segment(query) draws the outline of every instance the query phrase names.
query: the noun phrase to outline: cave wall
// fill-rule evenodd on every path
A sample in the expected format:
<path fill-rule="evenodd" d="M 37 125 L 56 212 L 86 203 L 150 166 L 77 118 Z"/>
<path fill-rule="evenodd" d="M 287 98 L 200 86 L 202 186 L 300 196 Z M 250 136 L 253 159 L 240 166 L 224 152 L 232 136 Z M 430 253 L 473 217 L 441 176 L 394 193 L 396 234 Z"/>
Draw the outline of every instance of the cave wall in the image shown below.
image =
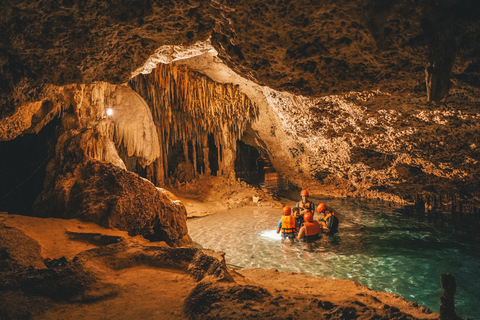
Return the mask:
<path fill-rule="evenodd" d="M 174 45 L 189 47 L 200 41 L 209 39 L 221 59 L 237 73 L 262 85 L 303 95 L 320 96 L 344 92 L 377 89 L 389 91 L 413 90 L 418 86 L 429 87 L 429 99 L 436 101 L 443 98 L 448 91 L 450 74 L 462 74 L 470 64 L 478 63 L 479 17 L 480 6 L 477 0 L 451 0 L 419 1 L 403 0 L 388 4 L 381 0 L 331 1 L 313 2 L 308 0 L 294 1 L 165 1 L 111 0 L 100 3 L 96 1 L 60 1 L 48 0 L 40 2 L 26 0 L 22 1 L 2 1 L 1 7 L 0 27 L 3 31 L 0 41 L 0 81 L 1 115 L 10 114 L 19 106 L 45 97 L 48 84 L 60 85 L 103 81 L 117 84 L 128 81 L 131 76 L 151 67 L 150 57 L 159 53 L 172 59 L 176 58 Z M 199 47 L 191 50 L 201 51 L 206 49 Z"/>
<path fill-rule="evenodd" d="M 48 123 L 47 128 L 53 128 L 54 136 L 49 138 L 50 146 L 43 170 L 42 187 L 33 194 L 28 209 L 16 213 L 31 214 L 42 217 L 73 218 L 94 222 L 105 227 L 113 227 L 128 231 L 132 235 L 141 235 L 152 240 L 163 241 L 172 246 L 185 245 L 191 241 L 187 234 L 185 207 L 177 201 L 170 200 L 164 190 L 156 187 L 150 182 L 126 170 L 125 164 L 118 154 L 119 149 L 142 166 L 150 165 L 159 155 L 160 145 L 151 112 L 143 99 L 136 93 L 126 86 L 98 82 L 90 85 L 74 85 L 52 88 L 52 94 L 38 105 L 38 109 L 31 108 L 21 117 L 6 118 L 5 122 L 20 118 L 20 125 L 15 128 L 31 126 L 24 132 L 36 131 L 43 124 Z M 51 117 L 56 117 L 57 121 L 48 122 Z M 38 146 L 47 149 L 43 144 Z"/>
<path fill-rule="evenodd" d="M 427 212 L 436 207 L 448 212 L 476 212 L 478 205 L 478 130 L 480 126 L 476 98 L 480 93 L 474 83 L 461 77 L 453 78 L 449 96 L 441 103 L 429 103 L 424 96 L 425 90 L 408 93 L 392 93 L 378 90 L 357 92 L 314 98 L 296 95 L 261 86 L 234 73 L 211 54 L 206 54 L 178 62 L 207 75 L 216 81 L 238 83 L 240 88 L 259 106 L 258 120 L 248 125 L 241 140 L 255 147 L 268 157 L 276 169 L 291 182 L 298 187 L 310 189 L 314 194 L 342 197 L 362 197 L 408 203 L 416 203 L 426 208 Z"/>
<path fill-rule="evenodd" d="M 274 166 L 297 185 L 309 188 L 320 194 L 382 198 L 397 201 L 426 202 L 426 209 L 444 203 L 454 211 L 474 210 L 478 204 L 478 105 L 480 82 L 480 3 L 474 0 L 397 1 L 393 3 L 378 0 L 336 1 L 169 1 L 45 1 L 4 1 L 0 3 L 2 36 L 0 40 L 0 140 L 7 141 L 25 133 L 37 133 L 56 116 L 61 115 L 64 131 L 85 130 L 90 135 L 80 149 L 93 159 L 124 168 L 127 157 L 140 164 L 144 175 L 160 186 L 169 176 L 168 150 L 181 140 L 186 167 L 192 167 L 195 175 L 199 155 L 203 154 L 205 173 L 218 160 L 218 173 L 228 175 L 233 171 L 236 141 L 243 139 L 268 156 Z M 217 155 L 215 161 L 208 145 L 208 135 L 213 137 Z M 105 110 L 113 106 L 114 116 L 105 119 Z M 128 82 L 140 95 L 119 84 Z M 210 79 L 183 67 L 206 74 Z M 137 123 L 131 127 L 127 118 Z"/>

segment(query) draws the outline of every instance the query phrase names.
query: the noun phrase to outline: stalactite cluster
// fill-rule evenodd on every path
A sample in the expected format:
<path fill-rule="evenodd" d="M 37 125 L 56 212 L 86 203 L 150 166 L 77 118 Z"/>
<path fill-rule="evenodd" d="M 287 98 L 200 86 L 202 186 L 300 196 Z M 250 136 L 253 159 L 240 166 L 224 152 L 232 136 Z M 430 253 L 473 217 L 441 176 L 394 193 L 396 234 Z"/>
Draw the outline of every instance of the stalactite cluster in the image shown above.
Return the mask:
<path fill-rule="evenodd" d="M 184 66 L 172 64 L 168 65 L 160 64 L 151 74 L 137 76 L 130 81 L 130 86 L 146 100 L 151 110 L 157 129 L 160 145 L 160 157 L 151 165 L 147 169 L 148 178 L 158 185 L 163 185 L 168 177 L 168 172 L 175 168 L 168 168 L 167 156 L 175 143 L 181 142 L 183 146 L 185 162 L 191 163 L 197 172 L 197 158 L 204 158 L 205 172 L 209 172 L 209 154 L 208 139 L 209 135 L 213 136 L 218 155 L 219 174 L 229 174 L 233 172 L 236 149 L 236 141 L 241 138 L 247 124 L 258 116 L 258 107 L 234 84 L 219 84 L 207 77 Z M 189 153 L 194 156 L 189 157 Z"/>

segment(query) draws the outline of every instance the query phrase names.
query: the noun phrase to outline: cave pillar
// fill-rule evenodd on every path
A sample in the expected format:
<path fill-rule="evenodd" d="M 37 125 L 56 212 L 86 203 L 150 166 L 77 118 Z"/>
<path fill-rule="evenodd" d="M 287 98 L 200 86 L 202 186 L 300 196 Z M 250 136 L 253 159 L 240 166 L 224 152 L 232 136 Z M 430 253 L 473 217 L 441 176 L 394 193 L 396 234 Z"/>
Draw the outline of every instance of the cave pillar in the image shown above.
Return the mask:
<path fill-rule="evenodd" d="M 225 147 L 223 148 L 222 149 L 222 160 L 220 166 L 221 173 L 226 176 L 231 177 L 235 180 L 235 173 L 234 166 L 236 154 L 236 143 L 225 143 Z M 219 147 L 219 151 L 220 153 L 220 149 Z"/>
<path fill-rule="evenodd" d="M 182 140 L 182 143 L 184 155 L 185 161 L 186 163 L 190 163 L 190 160 L 188 156 L 188 141 L 186 140 Z"/>
<path fill-rule="evenodd" d="M 202 140 L 202 147 L 204 160 L 205 168 L 205 174 L 210 175 L 211 173 L 210 165 L 209 160 L 209 153 L 208 140 L 208 136 L 209 135 L 205 134 Z"/>
<path fill-rule="evenodd" d="M 164 186 L 165 184 L 165 172 L 163 156 L 160 156 L 152 165 L 153 167 L 155 183 L 156 186 Z"/>
<path fill-rule="evenodd" d="M 193 162 L 194 172 L 195 178 L 197 175 L 197 157 L 196 142 L 194 141 L 192 141 L 192 146 Z"/>

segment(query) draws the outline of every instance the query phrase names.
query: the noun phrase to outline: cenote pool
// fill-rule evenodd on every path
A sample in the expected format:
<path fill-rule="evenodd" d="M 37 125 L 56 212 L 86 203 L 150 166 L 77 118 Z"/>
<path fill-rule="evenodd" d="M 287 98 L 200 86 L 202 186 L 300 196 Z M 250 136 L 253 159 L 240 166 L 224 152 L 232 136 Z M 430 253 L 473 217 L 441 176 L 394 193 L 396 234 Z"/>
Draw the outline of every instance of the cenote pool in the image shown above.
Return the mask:
<path fill-rule="evenodd" d="M 281 209 L 259 208 L 248 208 L 229 210 L 205 217 L 188 220 L 189 233 L 194 242 L 205 248 L 225 252 L 228 265 L 243 268 L 273 268 L 283 271 L 293 271 L 323 277 L 354 280 L 376 291 L 385 291 L 399 295 L 410 301 L 415 301 L 435 312 L 439 312 L 441 293 L 440 274 L 448 272 L 456 276 L 457 290 L 455 297 L 457 315 L 463 318 L 480 319 L 479 303 L 480 299 L 480 245 L 467 237 L 460 237 L 450 233 L 438 231 L 428 222 L 409 217 L 401 210 L 377 203 L 363 203 L 359 201 L 335 200 L 321 201 L 313 199 L 315 203 L 325 202 L 336 210 L 341 222 L 338 235 L 331 237 L 326 236 L 312 245 L 296 242 L 292 244 L 288 242 L 282 243 L 280 236 L 275 233 L 277 224 L 281 216 Z"/>

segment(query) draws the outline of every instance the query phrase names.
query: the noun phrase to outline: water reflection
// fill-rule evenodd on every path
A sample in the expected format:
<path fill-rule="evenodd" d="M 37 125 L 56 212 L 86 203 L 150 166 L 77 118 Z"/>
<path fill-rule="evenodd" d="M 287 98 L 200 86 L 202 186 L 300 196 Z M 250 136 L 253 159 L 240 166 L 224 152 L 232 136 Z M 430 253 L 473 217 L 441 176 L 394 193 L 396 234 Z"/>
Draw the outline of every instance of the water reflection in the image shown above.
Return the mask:
<path fill-rule="evenodd" d="M 227 263 L 244 268 L 248 267 L 275 268 L 282 271 L 300 272 L 317 276 L 354 280 L 373 289 L 395 293 L 438 312 L 441 293 L 440 282 L 440 273 L 451 272 L 456 278 L 458 287 L 456 297 L 457 312 L 461 317 L 480 318 L 480 311 L 474 310 L 476 302 L 480 300 L 480 285 L 477 281 L 477 271 L 480 267 L 480 257 L 477 249 L 479 244 L 458 241 L 449 234 L 436 232 L 428 222 L 415 220 L 410 216 L 403 215 L 398 209 L 385 206 L 358 204 L 341 200 L 329 201 L 335 209 L 341 221 L 338 234 L 331 236 L 323 235 L 321 239 L 313 243 L 282 241 L 281 236 L 276 233 L 276 225 L 281 216 L 281 210 L 251 208 L 231 210 L 214 215 L 188 221 L 189 232 L 193 240 L 206 248 L 226 252 Z"/>

